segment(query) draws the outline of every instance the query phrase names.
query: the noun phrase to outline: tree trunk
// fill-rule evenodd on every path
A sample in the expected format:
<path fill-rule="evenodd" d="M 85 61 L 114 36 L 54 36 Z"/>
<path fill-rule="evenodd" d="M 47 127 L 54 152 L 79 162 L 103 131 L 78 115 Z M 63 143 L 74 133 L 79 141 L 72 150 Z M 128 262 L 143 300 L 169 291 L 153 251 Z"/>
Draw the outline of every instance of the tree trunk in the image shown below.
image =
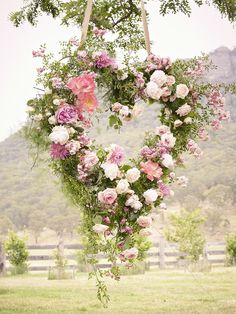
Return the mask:
<path fill-rule="evenodd" d="M 0 275 L 4 275 L 6 271 L 5 266 L 5 262 L 6 258 L 5 260 L 5 255 L 3 247 L 3 245 L 0 241 Z"/>

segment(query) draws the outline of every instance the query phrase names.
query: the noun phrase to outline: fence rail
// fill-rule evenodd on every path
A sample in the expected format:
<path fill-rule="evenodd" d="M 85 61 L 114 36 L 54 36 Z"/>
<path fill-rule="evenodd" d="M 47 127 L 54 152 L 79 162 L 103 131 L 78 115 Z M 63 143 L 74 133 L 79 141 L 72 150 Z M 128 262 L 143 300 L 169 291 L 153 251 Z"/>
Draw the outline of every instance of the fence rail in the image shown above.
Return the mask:
<path fill-rule="evenodd" d="M 179 252 L 177 244 L 169 243 L 161 239 L 161 241 L 153 244 L 153 247 L 149 251 L 147 255 L 147 261 L 150 267 L 178 267 L 180 257 L 184 257 L 185 255 Z M 38 271 L 47 271 L 49 268 L 54 266 L 54 260 L 53 251 L 59 246 L 56 244 L 52 244 L 48 245 L 29 245 L 28 248 L 30 254 L 28 259 L 29 263 L 29 271 L 35 272 Z M 204 255 L 212 265 L 223 265 L 225 262 L 225 242 L 211 242 L 206 245 Z M 64 254 L 68 261 L 68 269 L 76 269 L 77 265 L 77 253 L 84 248 L 81 244 L 64 244 Z M 99 261 L 99 268 L 108 268 L 110 265 L 103 254 L 99 254 L 97 257 Z M 8 261 L 6 258 L 6 265 L 8 269 L 10 265 Z"/>

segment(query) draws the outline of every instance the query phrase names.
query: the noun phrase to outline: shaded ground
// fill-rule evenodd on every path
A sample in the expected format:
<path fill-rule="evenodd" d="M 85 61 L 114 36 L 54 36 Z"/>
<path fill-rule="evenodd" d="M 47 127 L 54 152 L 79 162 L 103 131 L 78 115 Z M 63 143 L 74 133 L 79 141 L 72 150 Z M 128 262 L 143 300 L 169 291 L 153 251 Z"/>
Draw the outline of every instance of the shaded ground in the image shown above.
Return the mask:
<path fill-rule="evenodd" d="M 59 314 L 64 313 L 69 314 L 84 313 L 95 314 L 99 313 L 118 314 L 138 314 L 143 313 L 147 314 L 151 313 L 156 314 L 168 313 L 195 314 L 230 314 L 236 313 L 236 268 L 222 268 L 209 273 L 194 273 L 171 271 L 152 271 L 148 272 L 144 275 L 140 275 L 123 277 L 120 283 L 112 282 L 108 283 L 111 299 L 110 305 L 108 309 L 103 309 L 96 298 L 96 288 L 93 281 L 88 281 L 87 276 L 83 274 L 78 276 L 76 280 L 54 281 L 48 281 L 44 276 L 32 276 L 10 277 L 0 278 L 0 314 Z"/>

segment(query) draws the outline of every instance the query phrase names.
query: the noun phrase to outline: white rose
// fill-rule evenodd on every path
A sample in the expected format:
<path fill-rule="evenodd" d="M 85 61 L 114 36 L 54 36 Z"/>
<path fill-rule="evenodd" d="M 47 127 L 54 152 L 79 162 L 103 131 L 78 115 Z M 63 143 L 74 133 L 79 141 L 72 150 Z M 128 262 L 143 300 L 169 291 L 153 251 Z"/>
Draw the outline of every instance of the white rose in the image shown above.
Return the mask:
<path fill-rule="evenodd" d="M 160 203 L 159 207 L 160 205 L 160 209 L 166 210 L 167 208 L 167 207 L 166 203 L 162 203 L 164 202 Z"/>
<path fill-rule="evenodd" d="M 142 208 L 142 204 L 139 200 L 138 196 L 134 194 L 130 196 L 127 200 L 125 204 L 126 206 L 130 206 L 132 208 L 136 211 L 137 211 Z"/>
<path fill-rule="evenodd" d="M 145 202 L 148 204 L 150 204 L 156 201 L 158 196 L 158 195 L 157 191 L 153 189 L 150 189 L 146 191 L 143 193 L 144 199 L 145 197 Z"/>
<path fill-rule="evenodd" d="M 119 112 L 120 115 L 125 117 L 129 115 L 130 114 L 130 110 L 128 106 L 122 106 L 122 107 Z"/>
<path fill-rule="evenodd" d="M 128 183 L 127 179 L 121 179 L 118 183 L 116 189 L 117 193 L 120 194 L 127 193 L 129 189 L 129 181 Z"/>
<path fill-rule="evenodd" d="M 104 169 L 105 175 L 105 176 L 111 180 L 114 180 L 119 174 L 119 169 L 117 165 L 118 164 L 109 163 L 105 163 L 100 166 Z"/>
<path fill-rule="evenodd" d="M 155 83 L 151 81 L 151 82 L 148 83 L 146 88 L 146 92 L 147 96 L 153 99 L 158 100 L 159 100 L 162 95 L 163 92 L 161 88 Z"/>
<path fill-rule="evenodd" d="M 168 85 L 172 85 L 176 83 L 174 82 L 176 81 L 174 76 L 167 76 L 167 83 Z"/>
<path fill-rule="evenodd" d="M 136 211 L 137 211 L 141 209 L 143 205 L 142 204 L 140 201 L 135 201 L 133 204 L 132 208 Z"/>
<path fill-rule="evenodd" d="M 162 159 L 163 157 L 162 164 L 167 168 L 172 169 L 174 167 L 174 163 L 171 155 L 169 154 L 163 154 Z"/>
<path fill-rule="evenodd" d="M 52 116 L 48 118 L 48 120 L 49 124 L 54 125 L 55 125 L 57 121 L 55 117 L 56 116 Z"/>
<path fill-rule="evenodd" d="M 181 98 L 183 99 L 188 95 L 189 91 L 188 87 L 184 84 L 179 84 L 178 86 L 177 84 L 176 90 L 176 94 L 177 98 Z"/>
<path fill-rule="evenodd" d="M 104 234 L 105 231 L 108 230 L 109 227 L 105 225 L 101 224 L 95 224 L 92 228 L 94 232 L 95 232 L 99 234 Z"/>
<path fill-rule="evenodd" d="M 154 71 L 150 78 L 151 81 L 156 83 L 159 87 L 161 87 L 167 82 L 167 78 L 166 74 L 162 71 L 161 70 L 158 70 Z"/>
<path fill-rule="evenodd" d="M 69 134 L 68 129 L 63 126 L 55 126 L 52 130 L 51 134 L 49 136 L 50 140 L 55 143 L 57 144 L 61 144 L 62 145 L 66 144 L 69 139 Z"/>
<path fill-rule="evenodd" d="M 192 122 L 192 118 L 190 117 L 188 117 L 184 119 L 184 123 L 187 124 L 191 124 Z"/>
<path fill-rule="evenodd" d="M 54 99 L 53 102 L 54 105 L 59 106 L 61 102 L 59 99 Z"/>
<path fill-rule="evenodd" d="M 182 125 L 184 123 L 180 120 L 175 120 L 174 123 L 174 127 L 176 128 Z"/>
<path fill-rule="evenodd" d="M 140 175 L 140 171 L 136 168 L 133 168 L 129 169 L 126 173 L 126 178 L 129 183 L 133 183 L 139 179 Z"/>

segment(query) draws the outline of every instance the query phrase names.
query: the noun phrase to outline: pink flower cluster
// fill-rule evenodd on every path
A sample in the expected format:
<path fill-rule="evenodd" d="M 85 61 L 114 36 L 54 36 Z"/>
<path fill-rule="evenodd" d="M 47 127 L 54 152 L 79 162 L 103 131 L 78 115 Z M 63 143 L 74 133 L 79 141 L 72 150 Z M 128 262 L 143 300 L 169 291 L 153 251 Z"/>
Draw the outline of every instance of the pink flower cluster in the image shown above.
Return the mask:
<path fill-rule="evenodd" d="M 63 82 L 61 78 L 57 76 L 54 76 L 52 79 L 52 86 L 56 88 L 59 88 L 63 86 Z"/>
<path fill-rule="evenodd" d="M 45 53 L 45 48 L 41 47 L 38 51 L 33 50 L 32 53 L 33 57 L 43 57 Z"/>
<path fill-rule="evenodd" d="M 187 148 L 191 154 L 192 154 L 196 157 L 198 158 L 202 155 L 202 151 L 198 145 L 194 140 L 190 139 L 187 144 Z"/>
<path fill-rule="evenodd" d="M 153 71 L 154 70 L 164 70 L 170 68 L 171 64 L 172 64 L 170 58 L 160 58 L 153 54 L 150 54 L 147 59 L 148 63 L 147 64 L 146 71 L 149 72 Z"/>
<path fill-rule="evenodd" d="M 94 27 L 93 30 L 94 35 L 98 37 L 103 37 L 107 32 L 107 30 L 105 29 L 100 29 L 96 27 Z"/>
<path fill-rule="evenodd" d="M 115 61 L 104 51 L 100 51 L 93 54 L 93 56 L 94 62 L 96 67 L 100 69 L 115 65 Z"/>
<path fill-rule="evenodd" d="M 107 161 L 111 163 L 113 163 L 119 165 L 124 161 L 125 155 L 124 149 L 118 145 L 114 144 L 112 144 L 111 147 L 111 149 L 107 157 Z"/>
<path fill-rule="evenodd" d="M 87 180 L 89 171 L 99 162 L 99 160 L 95 152 L 91 151 L 86 151 L 84 155 L 80 158 L 80 162 L 77 166 L 78 175 L 78 179 L 81 181 L 85 181 Z"/>
<path fill-rule="evenodd" d="M 83 72 L 80 76 L 71 78 L 68 83 L 67 86 L 77 97 L 77 101 L 78 109 L 79 111 L 83 111 L 83 110 L 89 113 L 93 113 L 95 109 L 96 109 L 98 104 L 97 99 L 95 95 L 95 74 L 93 73 Z"/>
<path fill-rule="evenodd" d="M 141 169 L 142 172 L 146 174 L 148 179 L 152 181 L 155 180 L 153 179 L 159 180 L 163 174 L 162 169 L 159 164 L 154 162 L 150 160 L 146 161 L 148 162 L 142 162 L 140 163 Z"/>
<path fill-rule="evenodd" d="M 70 156 L 69 150 L 65 147 L 67 146 L 59 144 L 53 143 L 52 142 L 50 149 L 50 154 L 53 159 L 58 159 L 62 160 L 66 158 L 69 154 Z"/>
<path fill-rule="evenodd" d="M 70 105 L 66 103 L 65 103 L 60 106 L 60 108 L 56 111 L 55 115 L 57 122 L 61 124 L 67 124 L 74 123 L 77 121 L 78 117 L 78 112 L 76 107 L 72 105 Z"/>
<path fill-rule="evenodd" d="M 213 129 L 217 130 L 221 128 L 222 128 L 222 126 L 221 122 L 224 121 L 228 121 L 230 118 L 230 112 L 225 110 L 225 99 L 222 95 L 218 90 L 213 90 L 208 97 L 208 102 L 211 107 L 212 107 L 213 113 L 215 117 L 212 121 L 211 126 L 212 124 Z"/>

